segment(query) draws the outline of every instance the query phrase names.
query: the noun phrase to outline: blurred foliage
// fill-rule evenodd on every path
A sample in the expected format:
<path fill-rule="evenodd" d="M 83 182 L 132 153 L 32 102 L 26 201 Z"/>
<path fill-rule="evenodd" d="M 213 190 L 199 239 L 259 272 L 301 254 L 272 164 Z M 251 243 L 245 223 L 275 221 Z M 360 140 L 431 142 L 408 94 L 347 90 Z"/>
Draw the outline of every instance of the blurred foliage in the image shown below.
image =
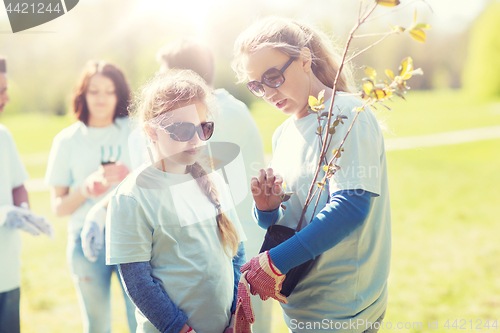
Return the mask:
<path fill-rule="evenodd" d="M 230 67 L 233 43 L 239 33 L 253 21 L 264 13 L 282 15 L 308 21 L 330 34 L 337 43 L 343 44 L 353 19 L 351 15 L 357 7 L 354 1 L 319 0 L 308 6 L 305 0 L 281 1 L 225 1 L 223 6 L 207 5 L 203 20 L 198 27 L 194 24 L 199 13 L 190 10 L 196 3 L 166 2 L 158 8 L 158 1 L 146 0 L 88 0 L 80 2 L 76 8 L 61 18 L 22 33 L 0 35 L 0 53 L 8 57 L 8 65 L 11 103 L 7 107 L 5 117 L 10 113 L 38 112 L 49 114 L 63 114 L 67 112 L 73 87 L 86 61 L 93 59 L 103 59 L 114 62 L 124 70 L 134 92 L 152 76 L 159 67 L 155 59 L 156 51 L 163 45 L 180 37 L 192 35 L 202 39 L 213 48 L 216 64 L 215 88 L 223 87 L 248 105 L 256 101 L 243 84 L 235 84 L 235 75 Z M 426 37 L 426 47 L 410 38 L 388 38 L 380 48 L 375 48 L 355 59 L 354 67 L 358 69 L 356 78 L 361 79 L 364 75 L 359 63 L 376 68 L 397 68 L 401 59 L 410 54 L 427 75 L 415 78 L 411 85 L 413 89 L 452 88 L 460 87 L 460 78 L 466 50 L 466 39 L 463 34 L 447 34 L 436 30 Z M 396 13 L 387 15 L 386 20 L 375 21 L 366 25 L 365 32 L 387 31 L 389 21 L 404 27 L 407 21 L 399 22 L 400 16 Z M 431 22 L 430 12 L 423 8 L 419 12 L 419 22 Z M 356 40 L 352 43 L 355 48 L 367 45 L 365 41 Z M 7 21 L 0 21 L 0 30 L 10 30 Z M 333 12 L 342 13 L 331 18 Z M 409 7 L 409 13 L 413 14 L 413 9 Z"/>
<path fill-rule="evenodd" d="M 424 43 L 416 42 L 414 38 L 387 38 L 380 47 L 376 47 L 368 52 L 357 57 L 355 61 L 358 66 L 355 74 L 358 82 L 365 76 L 365 73 L 359 65 L 361 64 L 375 68 L 397 68 L 401 60 L 410 53 L 414 62 L 419 64 L 426 75 L 412 78 L 411 89 L 422 90 L 450 88 L 455 89 L 461 87 L 461 75 L 466 56 L 467 32 L 463 32 L 455 34 L 446 33 L 434 29 L 427 36 Z M 363 34 L 372 31 L 386 31 L 388 26 L 377 22 L 373 22 L 367 25 L 373 27 L 361 29 Z M 353 46 L 361 49 L 366 41 L 357 39 L 353 41 Z M 419 21 L 424 21 L 428 19 L 424 11 L 419 12 Z M 377 37 L 373 37 L 375 42 Z M 374 26 L 379 29 L 373 29 Z"/>
<path fill-rule="evenodd" d="M 500 96 L 500 39 L 499 35 L 500 29 L 500 1 L 492 1 L 478 18 L 473 27 L 470 36 L 467 60 L 463 76 L 464 88 L 476 97 L 483 98 L 488 98 L 496 96 Z"/>

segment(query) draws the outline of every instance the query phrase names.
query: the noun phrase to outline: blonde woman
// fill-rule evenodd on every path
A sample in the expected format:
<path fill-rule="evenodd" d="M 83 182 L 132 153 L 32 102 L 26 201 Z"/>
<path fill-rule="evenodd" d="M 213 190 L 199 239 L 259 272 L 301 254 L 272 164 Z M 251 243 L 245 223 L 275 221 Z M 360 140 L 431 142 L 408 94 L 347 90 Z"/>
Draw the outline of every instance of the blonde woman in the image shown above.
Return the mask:
<path fill-rule="evenodd" d="M 338 164 L 341 168 L 329 181 L 326 190 L 321 193 L 320 206 L 313 217 L 314 203 L 309 206 L 303 223 L 304 227 L 288 240 L 250 260 L 242 269 L 246 274 L 252 293 L 258 294 L 264 299 L 271 297 L 281 301 L 287 325 L 292 332 L 376 332 L 383 318 L 387 304 L 387 282 L 390 258 L 390 211 L 385 152 L 381 130 L 375 116 L 368 109 L 360 114 L 344 146 L 344 150 Z M 321 150 L 321 145 L 316 134 L 318 125 L 317 118 L 307 110 L 309 95 L 317 96 L 320 91 L 325 90 L 325 106 L 328 111 L 333 95 L 333 83 L 339 67 L 339 56 L 333 48 L 330 40 L 320 31 L 294 20 L 272 17 L 257 22 L 240 34 L 235 44 L 235 57 L 233 65 L 241 81 L 246 81 L 249 90 L 290 117 L 273 134 L 273 159 L 269 169 L 260 171 L 250 182 L 255 202 L 254 212 L 260 226 L 267 229 L 272 223 L 297 228 L 309 187 L 312 182 Z M 336 130 L 327 159 L 332 159 L 332 149 L 339 146 L 354 117 L 355 110 L 363 104 L 361 100 L 347 94 L 354 91 L 351 76 L 345 69 L 339 77 L 333 111 L 334 118 L 341 112 L 348 117 Z M 301 279 L 287 298 L 280 293 L 282 283 L 290 269 L 315 258 L 314 266 Z M 283 181 L 287 191 L 295 192 L 285 204 L 286 211 L 280 207 Z"/>

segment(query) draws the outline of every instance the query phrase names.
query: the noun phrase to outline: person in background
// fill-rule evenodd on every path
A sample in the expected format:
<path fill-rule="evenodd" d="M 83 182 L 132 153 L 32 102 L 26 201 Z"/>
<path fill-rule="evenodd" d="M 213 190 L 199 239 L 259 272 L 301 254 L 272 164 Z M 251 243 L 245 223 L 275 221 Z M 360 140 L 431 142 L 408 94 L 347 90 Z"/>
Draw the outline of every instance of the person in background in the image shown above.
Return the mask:
<path fill-rule="evenodd" d="M 220 88 L 213 91 L 218 102 L 219 108 L 216 120 L 216 128 L 210 142 L 227 142 L 236 144 L 241 150 L 245 168 L 246 180 L 248 185 L 253 175 L 265 166 L 263 143 L 257 126 L 246 105 L 231 95 L 224 89 Z M 160 72 L 165 72 L 171 69 L 189 69 L 199 74 L 213 90 L 215 69 L 213 55 L 209 47 L 192 37 L 185 37 L 163 46 L 157 53 L 157 61 L 161 64 Z M 248 258 L 258 255 L 265 233 L 255 222 L 252 215 L 253 198 L 249 190 L 243 201 L 236 206 L 237 213 L 247 238 L 244 244 L 246 253 Z M 252 296 L 252 304 L 255 315 L 255 322 L 252 326 L 253 332 L 258 333 L 271 332 L 272 320 L 272 302 L 264 302 L 257 296 Z"/>
<path fill-rule="evenodd" d="M 20 333 L 20 318 L 19 313 L 21 280 L 20 275 L 22 240 L 20 230 L 23 230 L 33 235 L 44 233 L 53 238 L 53 232 L 52 225 L 44 217 L 33 214 L 29 209 L 28 193 L 23 184 L 28 178 L 28 174 L 21 160 L 11 133 L 4 125 L 0 124 L 0 270 L 0 332 Z M 7 87 L 6 59 L 0 56 L 0 115 L 9 101 Z"/>
<path fill-rule="evenodd" d="M 131 131 L 129 124 L 128 111 L 130 91 L 123 72 L 115 65 L 102 61 L 89 61 L 83 71 L 81 78 L 76 86 L 73 102 L 74 112 L 78 121 L 60 132 L 54 139 L 50 153 L 45 180 L 51 188 L 51 203 L 54 214 L 58 216 L 69 216 L 68 233 L 67 258 L 80 305 L 85 333 L 111 332 L 111 298 L 110 289 L 112 272 L 117 273 L 117 267 L 105 265 L 104 227 L 107 207 L 100 202 L 108 194 L 128 175 L 130 167 L 128 144 L 128 137 Z M 124 291 L 128 322 L 131 333 L 136 331 L 135 307 Z"/>

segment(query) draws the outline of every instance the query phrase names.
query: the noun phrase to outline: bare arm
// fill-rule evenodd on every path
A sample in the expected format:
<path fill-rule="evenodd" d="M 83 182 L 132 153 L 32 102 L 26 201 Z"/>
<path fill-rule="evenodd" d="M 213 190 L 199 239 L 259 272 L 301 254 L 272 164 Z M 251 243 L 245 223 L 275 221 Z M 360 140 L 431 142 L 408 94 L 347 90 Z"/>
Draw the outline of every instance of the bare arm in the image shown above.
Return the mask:
<path fill-rule="evenodd" d="M 83 195 L 82 191 L 79 188 L 69 193 L 69 188 L 60 186 L 52 186 L 51 189 L 51 205 L 52 211 L 55 215 L 59 217 L 69 215 L 73 213 L 77 209 L 86 201 L 87 197 Z"/>
<path fill-rule="evenodd" d="M 51 189 L 51 204 L 53 213 L 57 216 L 64 216 L 72 214 L 73 212 L 85 202 L 88 197 L 96 198 L 103 194 L 109 189 L 111 185 L 120 183 L 125 178 L 129 172 L 128 168 L 123 164 L 119 162 L 100 167 L 97 171 L 88 176 L 84 183 L 77 189 L 69 193 L 69 188 L 62 186 L 53 186 Z M 107 207 L 111 195 L 108 195 L 100 201 L 100 204 Z"/>
<path fill-rule="evenodd" d="M 21 203 L 25 202 L 29 204 L 29 200 L 27 191 L 23 184 L 22 186 L 17 187 L 12 190 L 13 202 L 15 206 L 19 206 L 22 204 Z"/>

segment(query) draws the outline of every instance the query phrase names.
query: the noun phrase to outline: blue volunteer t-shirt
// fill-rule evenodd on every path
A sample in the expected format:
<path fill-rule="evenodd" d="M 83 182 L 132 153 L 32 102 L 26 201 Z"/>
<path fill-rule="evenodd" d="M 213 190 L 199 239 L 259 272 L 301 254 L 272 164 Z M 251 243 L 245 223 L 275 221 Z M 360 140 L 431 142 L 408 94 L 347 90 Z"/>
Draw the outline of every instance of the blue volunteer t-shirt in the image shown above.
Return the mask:
<path fill-rule="evenodd" d="M 128 137 L 132 131 L 131 124 L 128 118 L 116 118 L 112 125 L 104 127 L 89 127 L 79 121 L 64 129 L 54 138 L 49 157 L 45 179 L 46 185 L 55 186 L 71 187 L 77 190 L 89 175 L 98 170 L 100 164 L 114 158 L 131 169 L 128 144 Z M 83 226 L 87 214 L 91 207 L 97 203 L 105 194 L 98 198 L 88 198 L 71 216 L 68 228 L 69 233 L 78 237 Z M 108 192 L 112 190 L 113 186 Z"/>

